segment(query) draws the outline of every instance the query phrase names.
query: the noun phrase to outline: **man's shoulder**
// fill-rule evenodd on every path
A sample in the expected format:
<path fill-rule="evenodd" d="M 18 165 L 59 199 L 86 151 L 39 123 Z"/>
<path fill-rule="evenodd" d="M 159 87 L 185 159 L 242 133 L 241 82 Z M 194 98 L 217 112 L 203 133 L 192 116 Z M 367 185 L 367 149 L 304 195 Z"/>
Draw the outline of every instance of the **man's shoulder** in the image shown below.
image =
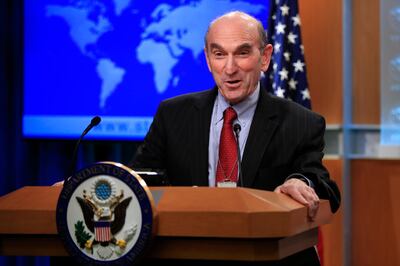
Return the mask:
<path fill-rule="evenodd" d="M 162 101 L 161 106 L 170 108 L 173 107 L 179 107 L 187 105 L 191 105 L 200 106 L 205 104 L 209 102 L 214 99 L 216 94 L 214 89 L 210 89 L 208 90 L 207 90 L 196 92 L 179 95 L 171 98 L 166 99 Z"/>
<path fill-rule="evenodd" d="M 284 114 L 285 114 L 296 117 L 312 117 L 320 119 L 321 117 L 323 120 L 323 116 L 299 104 L 291 100 L 286 99 L 278 97 L 274 95 L 268 94 L 268 98 L 269 97 L 272 104 L 275 105 L 278 110 L 279 113 Z"/>

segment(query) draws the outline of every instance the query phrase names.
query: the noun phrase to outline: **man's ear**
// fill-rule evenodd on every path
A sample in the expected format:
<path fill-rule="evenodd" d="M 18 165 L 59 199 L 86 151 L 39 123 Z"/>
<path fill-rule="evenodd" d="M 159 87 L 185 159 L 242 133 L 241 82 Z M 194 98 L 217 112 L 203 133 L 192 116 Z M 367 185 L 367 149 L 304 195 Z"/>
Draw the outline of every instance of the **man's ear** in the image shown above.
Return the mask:
<path fill-rule="evenodd" d="M 209 71 L 211 72 L 211 68 L 208 55 L 207 49 L 205 46 L 204 51 L 204 53 L 206 60 Z"/>
<path fill-rule="evenodd" d="M 262 63 L 261 69 L 263 72 L 267 71 L 268 67 L 270 63 L 271 58 L 273 49 L 273 46 L 271 44 L 267 44 L 269 45 L 266 45 L 262 52 L 261 65 Z"/>

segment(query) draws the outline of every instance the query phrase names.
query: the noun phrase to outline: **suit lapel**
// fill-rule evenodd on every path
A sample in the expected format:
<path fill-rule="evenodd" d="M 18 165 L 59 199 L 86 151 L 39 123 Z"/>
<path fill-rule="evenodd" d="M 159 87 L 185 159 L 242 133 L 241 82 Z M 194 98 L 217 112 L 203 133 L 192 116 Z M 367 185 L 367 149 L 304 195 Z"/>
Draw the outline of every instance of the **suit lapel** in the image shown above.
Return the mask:
<path fill-rule="evenodd" d="M 200 140 L 193 143 L 194 148 L 194 152 L 197 153 L 196 160 L 192 160 L 193 166 L 193 171 L 192 175 L 194 178 L 193 185 L 204 186 L 208 186 L 208 158 L 209 136 L 211 117 L 214 103 L 217 93 L 217 89 L 215 88 L 205 92 L 206 95 L 202 94 L 197 98 L 195 100 L 194 106 L 196 114 L 195 127 L 193 139 Z"/>
<path fill-rule="evenodd" d="M 271 141 L 278 124 L 278 111 L 270 97 L 265 90 L 261 88 L 260 93 L 260 98 L 255 112 L 243 155 L 242 166 L 242 171 L 245 187 L 251 187 L 253 183 L 260 165 L 263 155 Z"/>

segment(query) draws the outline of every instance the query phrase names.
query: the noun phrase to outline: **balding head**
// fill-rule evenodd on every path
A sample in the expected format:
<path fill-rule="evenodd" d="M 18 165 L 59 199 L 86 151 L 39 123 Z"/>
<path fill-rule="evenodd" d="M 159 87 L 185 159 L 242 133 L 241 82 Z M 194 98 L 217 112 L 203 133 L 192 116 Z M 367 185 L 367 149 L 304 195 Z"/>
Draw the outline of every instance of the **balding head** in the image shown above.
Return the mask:
<path fill-rule="evenodd" d="M 214 26 L 220 23 L 242 23 L 246 28 L 246 26 L 250 28 L 254 27 L 258 34 L 260 49 L 263 49 L 268 43 L 267 35 L 262 24 L 259 20 L 252 16 L 248 14 L 241 11 L 233 11 L 225 14 L 219 17 L 212 21 L 209 25 L 204 39 L 205 45 L 205 49 L 207 49 L 208 43 L 208 36 L 210 32 Z"/>
<path fill-rule="evenodd" d="M 251 95 L 256 89 L 259 82 L 261 72 L 266 72 L 270 61 L 272 50 L 272 45 L 266 43 L 265 34 L 261 23 L 254 18 L 245 13 L 236 11 L 223 15 L 212 22 L 209 27 L 206 37 L 206 44 L 205 53 L 207 62 L 209 69 L 212 73 L 220 93 L 229 104 L 233 105 L 241 102 Z"/>

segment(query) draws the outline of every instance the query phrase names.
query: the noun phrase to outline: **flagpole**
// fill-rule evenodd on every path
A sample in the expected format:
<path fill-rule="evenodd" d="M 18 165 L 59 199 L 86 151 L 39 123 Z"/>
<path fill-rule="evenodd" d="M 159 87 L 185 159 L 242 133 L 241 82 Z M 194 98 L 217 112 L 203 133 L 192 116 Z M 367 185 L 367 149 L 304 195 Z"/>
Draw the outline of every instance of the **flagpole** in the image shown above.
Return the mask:
<path fill-rule="evenodd" d="M 343 115 L 343 199 L 342 206 L 344 215 L 343 216 L 343 223 L 344 227 L 343 234 L 343 248 L 344 252 L 343 257 L 343 266 L 350 266 L 352 260 L 351 256 L 352 252 L 351 223 L 352 216 L 351 195 L 351 155 L 352 151 L 351 146 L 352 107 L 352 68 L 353 64 L 352 59 L 352 33 L 352 0 L 343 0 L 343 60 L 343 104 L 344 108 Z"/>

